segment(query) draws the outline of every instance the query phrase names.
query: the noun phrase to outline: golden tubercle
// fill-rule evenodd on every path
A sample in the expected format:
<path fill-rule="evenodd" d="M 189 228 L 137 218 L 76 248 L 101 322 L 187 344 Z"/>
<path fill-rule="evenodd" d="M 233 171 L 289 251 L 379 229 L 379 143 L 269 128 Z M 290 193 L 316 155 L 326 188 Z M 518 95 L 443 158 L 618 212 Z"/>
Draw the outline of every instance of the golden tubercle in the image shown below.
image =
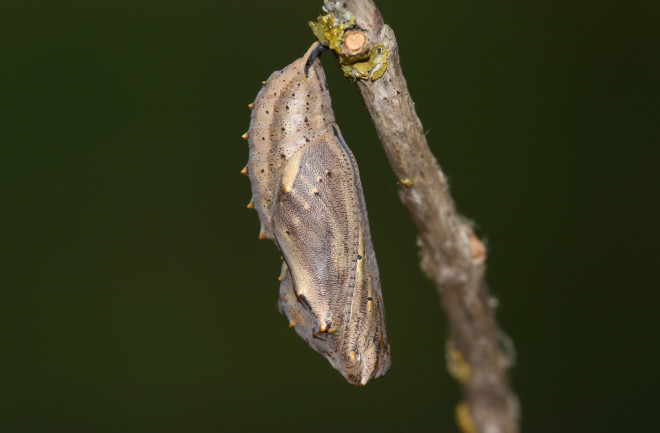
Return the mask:
<path fill-rule="evenodd" d="M 287 263 L 283 261 L 282 264 L 280 275 L 278 276 L 278 280 L 281 281 L 283 281 L 286 276 L 286 273 L 288 269 Z"/>
<path fill-rule="evenodd" d="M 246 175 L 247 173 L 247 167 L 244 167 L 240 172 L 241 174 Z"/>
<path fill-rule="evenodd" d="M 241 136 L 242 139 L 246 139 L 248 138 L 248 134 L 247 132 L 245 133 Z"/>
<path fill-rule="evenodd" d="M 254 204 L 252 200 L 251 200 L 246 207 L 249 209 L 252 209 L 254 206 Z"/>
<path fill-rule="evenodd" d="M 249 105 L 248 103 L 248 107 L 251 109 L 255 108 L 254 107 L 254 103 L 250 103 Z"/>

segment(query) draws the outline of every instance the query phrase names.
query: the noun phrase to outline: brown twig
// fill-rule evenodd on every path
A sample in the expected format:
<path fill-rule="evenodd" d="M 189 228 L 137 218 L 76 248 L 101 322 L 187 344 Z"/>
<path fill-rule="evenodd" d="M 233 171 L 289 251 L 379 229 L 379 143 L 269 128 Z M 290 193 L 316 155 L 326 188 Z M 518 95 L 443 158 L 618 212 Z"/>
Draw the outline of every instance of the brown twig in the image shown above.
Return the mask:
<path fill-rule="evenodd" d="M 346 0 L 340 5 L 354 15 L 357 27 L 365 33 L 369 45 L 383 44 L 388 51 L 387 70 L 378 80 L 358 79 L 357 85 L 375 126 L 381 142 L 399 184 L 399 196 L 410 212 L 419 233 L 418 243 L 421 248 L 421 266 L 437 288 L 449 325 L 450 339 L 447 347 L 448 369 L 459 382 L 465 399 L 457 408 L 457 421 L 462 430 L 484 433 L 514 433 L 518 431 L 519 408 L 517 399 L 510 387 L 507 371 L 511 361 L 501 346 L 502 334 L 497 327 L 484 279 L 486 251 L 484 246 L 474 234 L 468 222 L 458 214 L 450 194 L 446 178 L 429 148 L 419 119 L 416 114 L 400 65 L 397 43 L 392 29 L 383 23 L 382 17 L 372 0 Z M 332 14 L 332 2 L 326 1 L 326 6 Z"/>

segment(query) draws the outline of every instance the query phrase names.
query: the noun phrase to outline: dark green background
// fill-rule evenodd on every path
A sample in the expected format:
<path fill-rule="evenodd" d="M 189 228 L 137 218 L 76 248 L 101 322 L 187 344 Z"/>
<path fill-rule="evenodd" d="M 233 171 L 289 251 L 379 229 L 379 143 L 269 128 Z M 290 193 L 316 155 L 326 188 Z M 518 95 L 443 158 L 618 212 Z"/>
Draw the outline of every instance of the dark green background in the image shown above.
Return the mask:
<path fill-rule="evenodd" d="M 445 321 L 434 290 L 419 269 L 414 228 L 396 193 L 396 185 L 354 85 L 342 78 L 331 55 L 323 56 L 339 125 L 359 161 L 383 285 L 394 364 L 387 376 L 363 388 L 350 386 L 322 357 L 306 347 L 276 310 L 280 261 L 273 243 L 257 240 L 259 224 L 255 211 L 244 209 L 250 198 L 249 180 L 238 173 L 248 159 L 247 145 L 239 136 L 248 129 L 250 103 L 269 74 L 301 56 L 314 38 L 305 23 L 319 14 L 321 1 L 83 1 L 3 1 L 0 7 L 0 159 L 1 169 L 0 432 L 232 432 L 237 431 L 454 432 L 453 409 L 460 396 L 444 367 Z M 658 428 L 659 351 L 658 346 L 658 153 L 658 14 L 653 2 L 381 1 L 377 4 L 398 35 L 404 72 L 434 153 L 449 177 L 459 210 L 476 222 L 490 248 L 488 282 L 499 302 L 498 321 L 516 343 L 518 360 L 511 377 L 523 405 L 522 427 L 526 432 L 599 432 L 652 431 Z"/>

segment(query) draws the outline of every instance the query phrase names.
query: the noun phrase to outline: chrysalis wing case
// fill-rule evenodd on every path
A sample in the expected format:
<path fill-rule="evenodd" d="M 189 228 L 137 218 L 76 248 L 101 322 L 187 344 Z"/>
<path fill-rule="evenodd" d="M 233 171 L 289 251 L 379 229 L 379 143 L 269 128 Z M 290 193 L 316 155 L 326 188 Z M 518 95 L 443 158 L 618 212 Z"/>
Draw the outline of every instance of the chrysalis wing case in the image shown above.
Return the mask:
<path fill-rule="evenodd" d="M 283 255 L 279 308 L 299 335 L 312 348 L 323 355 L 352 384 L 362 385 L 386 373 L 391 363 L 390 349 L 385 331 L 385 317 L 378 269 L 372 245 L 363 193 L 357 165 L 335 122 L 326 81 L 319 57 L 325 47 L 315 42 L 303 56 L 282 70 L 274 72 L 265 83 L 254 102 L 250 126 L 247 135 L 250 153 L 247 171 L 252 187 L 253 200 L 248 206 L 257 210 L 261 223 L 260 237 L 273 240 Z"/>

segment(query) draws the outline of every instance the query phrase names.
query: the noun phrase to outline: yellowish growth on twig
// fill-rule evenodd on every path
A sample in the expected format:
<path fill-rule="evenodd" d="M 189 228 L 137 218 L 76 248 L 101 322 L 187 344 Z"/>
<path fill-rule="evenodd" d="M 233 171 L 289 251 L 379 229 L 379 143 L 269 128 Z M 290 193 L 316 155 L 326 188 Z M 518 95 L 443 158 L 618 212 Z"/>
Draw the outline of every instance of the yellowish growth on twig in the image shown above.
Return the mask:
<path fill-rule="evenodd" d="M 321 43 L 334 51 L 339 51 L 343 38 L 344 31 L 354 24 L 354 17 L 352 16 L 346 21 L 339 20 L 329 13 L 318 17 L 316 22 L 312 21 L 308 23 L 314 34 Z"/>
<path fill-rule="evenodd" d="M 470 375 L 470 367 L 464 359 L 463 354 L 456 348 L 451 340 L 447 341 L 445 352 L 447 365 L 447 369 L 450 375 L 462 384 L 466 383 Z"/>
<path fill-rule="evenodd" d="M 358 78 L 376 80 L 384 74 L 387 68 L 387 63 L 388 53 L 386 48 L 381 44 L 371 49 L 363 58 L 359 58 L 351 63 L 340 61 L 341 68 L 345 76 L 354 81 Z"/>
<path fill-rule="evenodd" d="M 323 6 L 325 14 L 318 17 L 316 22 L 309 22 L 312 31 L 320 42 L 335 52 L 338 56 L 341 68 L 345 76 L 354 81 L 359 78 L 377 80 L 384 74 L 387 68 L 388 50 L 381 44 L 368 46 L 366 35 L 354 25 L 355 19 L 353 15 L 339 3 L 333 3 L 329 6 Z M 359 44 L 361 36 L 364 42 Z M 345 40 L 345 32 L 349 37 Z"/>
<path fill-rule="evenodd" d="M 456 422 L 461 432 L 466 433 L 476 433 L 476 429 L 472 420 L 468 406 L 463 400 L 456 406 L 455 413 Z"/>

